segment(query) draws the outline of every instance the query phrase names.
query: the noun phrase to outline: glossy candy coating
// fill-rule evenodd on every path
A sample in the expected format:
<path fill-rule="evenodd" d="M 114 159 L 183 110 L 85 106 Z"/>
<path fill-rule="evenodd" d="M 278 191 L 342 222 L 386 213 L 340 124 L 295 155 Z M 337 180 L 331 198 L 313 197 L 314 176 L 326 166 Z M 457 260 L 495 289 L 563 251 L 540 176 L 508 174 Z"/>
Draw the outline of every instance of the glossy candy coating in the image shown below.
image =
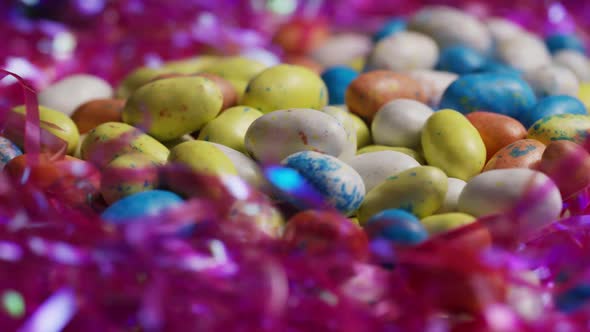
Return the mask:
<path fill-rule="evenodd" d="M 548 144 L 553 141 L 562 140 L 568 140 L 580 144 L 584 143 L 590 133 L 590 116 L 581 114 L 558 114 L 545 117 L 535 122 L 528 130 L 527 138 L 535 139 L 545 144 Z"/>
<path fill-rule="evenodd" d="M 377 151 L 358 155 L 347 162 L 350 166 L 356 170 L 363 179 L 366 191 L 368 192 L 381 183 L 385 181 L 388 177 L 393 176 L 407 169 L 419 166 L 421 165 L 411 157 L 401 152 L 389 151 Z"/>
<path fill-rule="evenodd" d="M 585 106 L 581 101 L 574 97 L 563 95 L 556 95 L 554 96 L 549 96 L 539 100 L 532 112 L 524 114 L 520 117 L 524 126 L 528 128 L 534 123 L 542 118 L 554 115 L 563 114 L 575 114 L 586 115 L 587 111 Z"/>
<path fill-rule="evenodd" d="M 440 208 L 435 212 L 438 214 L 444 213 L 453 212 L 457 211 L 457 208 L 459 197 L 465 186 L 466 182 L 463 180 L 451 177 L 447 178 L 448 185 L 448 189 L 446 193 L 445 198 Z"/>
<path fill-rule="evenodd" d="M 367 68 L 372 70 L 379 69 L 383 69 L 395 71 L 404 71 L 418 69 L 431 69 L 435 66 L 439 53 L 438 47 L 434 40 L 428 36 L 418 32 L 410 31 L 402 31 L 379 41 L 375 46 L 368 60 Z"/>
<path fill-rule="evenodd" d="M 76 108 L 85 103 L 94 99 L 111 98 L 113 94 L 113 90 L 108 82 L 98 77 L 84 74 L 75 74 L 67 77 L 59 81 L 54 83 L 41 91 L 38 96 L 39 104 L 63 113 L 69 116 L 73 113 Z"/>
<path fill-rule="evenodd" d="M 415 150 L 403 147 L 395 147 L 380 145 L 367 145 L 357 151 L 357 155 L 374 152 L 381 151 L 389 151 L 400 152 L 407 155 L 411 157 L 421 164 L 425 164 L 424 157 L 420 153 Z"/>
<path fill-rule="evenodd" d="M 145 154 L 136 152 L 122 155 L 111 161 L 103 170 L 103 179 L 101 185 L 101 194 L 106 203 L 110 204 L 124 197 L 140 192 L 156 189 L 158 185 L 158 178 L 157 167 L 162 165 Z M 137 170 L 138 172 L 134 174 L 132 179 L 128 179 L 127 174 L 119 172 L 122 170 Z"/>
<path fill-rule="evenodd" d="M 345 93 L 348 86 L 359 74 L 356 70 L 346 66 L 335 66 L 326 69 L 320 76 L 326 85 L 328 90 L 329 100 L 329 105 L 339 105 L 345 103 Z"/>
<path fill-rule="evenodd" d="M 470 48 L 460 45 L 459 45 L 446 48 L 442 50 L 436 67 L 439 70 L 455 73 L 461 75 L 480 71 L 488 61 L 485 56 Z"/>
<path fill-rule="evenodd" d="M 365 226 L 366 231 L 372 239 L 379 238 L 385 239 L 399 245 L 416 245 L 425 241 L 428 237 L 428 233 L 417 217 L 407 211 L 398 209 L 389 209 L 380 212 L 371 217 Z"/>
<path fill-rule="evenodd" d="M 79 130 L 80 134 L 85 134 L 100 124 L 108 122 L 122 122 L 121 113 L 126 101 L 122 99 L 96 99 L 87 102 L 81 105 L 72 113 L 71 118 L 74 122 Z"/>
<path fill-rule="evenodd" d="M 514 142 L 497 151 L 494 155 L 486 164 L 483 171 L 488 171 L 493 169 L 516 168 L 528 168 L 535 169 L 540 161 L 546 147 L 545 144 L 533 139 L 523 139 Z"/>
<path fill-rule="evenodd" d="M 499 150 L 505 146 L 520 139 L 524 139 L 527 135 L 526 129 L 520 122 L 513 118 L 500 114 L 480 111 L 476 111 L 466 115 L 467 118 L 478 131 L 486 147 L 486 160 L 488 160 Z"/>
<path fill-rule="evenodd" d="M 237 174 L 236 168 L 230 159 L 218 148 L 214 144 L 204 141 L 196 140 L 194 141 L 184 142 L 171 149 L 168 159 L 169 163 L 177 163 L 185 165 L 191 168 L 192 170 L 206 174 L 222 175 L 224 174 L 233 175 Z"/>
<path fill-rule="evenodd" d="M 230 57 L 222 57 L 204 67 L 201 72 L 215 74 L 229 81 L 234 87 L 238 95 L 238 99 L 242 97 L 249 81 L 257 75 L 267 68 L 267 66 L 261 62 L 243 57 L 235 56 Z"/>
<path fill-rule="evenodd" d="M 138 193 L 128 196 L 116 202 L 104 211 L 101 215 L 102 219 L 108 222 L 116 224 L 124 222 L 129 219 L 137 219 L 146 216 L 154 216 L 168 209 L 180 205 L 183 201 L 181 197 L 171 192 L 162 190 L 152 190 Z"/>
<path fill-rule="evenodd" d="M 251 124 L 257 119 L 263 115 L 263 113 L 251 107 L 245 106 L 236 106 L 226 110 L 216 118 L 209 122 L 200 130 L 198 139 L 201 140 L 219 143 L 246 154 L 244 143 L 246 133 Z"/>
<path fill-rule="evenodd" d="M 421 137 L 422 130 L 428 118 L 434 113 L 432 109 L 426 105 L 417 101 L 408 99 L 396 99 L 389 102 L 379 109 L 374 118 L 371 124 L 371 132 L 375 143 L 380 145 L 406 147 L 414 149 L 420 147 Z"/>

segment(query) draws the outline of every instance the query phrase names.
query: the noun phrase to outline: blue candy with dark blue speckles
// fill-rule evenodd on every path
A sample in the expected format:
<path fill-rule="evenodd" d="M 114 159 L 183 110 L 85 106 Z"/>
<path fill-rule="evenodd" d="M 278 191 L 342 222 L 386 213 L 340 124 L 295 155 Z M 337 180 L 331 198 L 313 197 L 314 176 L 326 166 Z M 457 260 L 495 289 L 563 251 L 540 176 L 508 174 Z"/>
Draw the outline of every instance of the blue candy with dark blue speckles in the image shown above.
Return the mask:
<path fill-rule="evenodd" d="M 338 105 L 345 104 L 345 96 L 346 90 L 352 81 L 358 77 L 359 73 L 350 67 L 344 66 L 335 66 L 329 68 L 322 73 L 321 77 L 328 89 L 329 103 L 331 105 Z"/>
<path fill-rule="evenodd" d="M 22 151 L 11 141 L 3 137 L 0 137 L 0 170 L 2 170 L 10 160 L 22 154 Z"/>
<path fill-rule="evenodd" d="M 371 238 L 383 238 L 394 243 L 404 245 L 415 245 L 425 241 L 428 237 L 428 233 L 417 217 L 407 211 L 399 209 L 389 209 L 378 213 L 369 219 L 366 226 L 367 231 Z"/>
<path fill-rule="evenodd" d="M 443 49 L 438 60 L 437 69 L 440 70 L 456 73 L 461 75 L 481 71 L 487 63 L 488 59 L 477 51 L 465 46 L 458 45 Z"/>
<path fill-rule="evenodd" d="M 536 104 L 536 97 L 533 91 L 526 81 L 512 74 L 498 73 L 478 73 L 476 74 L 469 74 L 462 76 L 451 84 L 445 91 L 442 97 L 439 108 L 442 109 L 452 109 L 460 112 L 466 114 L 476 111 L 487 111 L 507 115 L 519 119 L 519 117 L 532 111 Z"/>
<path fill-rule="evenodd" d="M 349 215 L 358 209 L 364 198 L 365 194 L 365 187 L 361 176 L 350 166 L 335 157 L 313 151 L 303 151 L 292 154 L 283 160 L 282 164 L 288 167 L 296 170 L 312 184 L 316 190 L 324 196 L 336 209 L 345 214 Z"/>
<path fill-rule="evenodd" d="M 388 21 L 374 34 L 372 38 L 375 43 L 385 38 L 393 35 L 398 32 L 406 30 L 407 25 L 406 21 L 400 18 L 396 18 Z"/>
<path fill-rule="evenodd" d="M 544 98 L 539 101 L 534 109 L 530 112 L 522 115 L 520 120 L 525 127 L 528 128 L 538 120 L 544 117 L 561 114 L 587 114 L 585 105 L 579 99 L 565 95 L 555 95 L 553 96 L 549 96 Z"/>
<path fill-rule="evenodd" d="M 101 216 L 104 220 L 114 223 L 121 223 L 129 219 L 133 219 L 148 216 L 152 216 L 162 212 L 167 209 L 181 204 L 184 200 L 179 196 L 172 192 L 161 190 L 150 190 L 128 196 L 114 203 L 103 212 Z"/>
<path fill-rule="evenodd" d="M 585 55 L 586 51 L 583 43 L 576 35 L 570 34 L 556 34 L 549 36 L 545 39 L 545 43 L 547 47 L 552 54 L 556 53 L 562 50 L 574 50 L 579 52 Z"/>

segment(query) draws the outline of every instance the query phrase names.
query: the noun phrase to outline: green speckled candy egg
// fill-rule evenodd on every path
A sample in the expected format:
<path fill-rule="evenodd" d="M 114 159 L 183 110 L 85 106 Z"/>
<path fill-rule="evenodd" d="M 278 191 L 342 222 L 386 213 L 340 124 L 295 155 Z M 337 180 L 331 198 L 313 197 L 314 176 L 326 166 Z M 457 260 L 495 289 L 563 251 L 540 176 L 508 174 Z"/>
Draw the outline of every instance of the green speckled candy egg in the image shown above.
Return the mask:
<path fill-rule="evenodd" d="M 282 64 L 267 69 L 262 72 L 251 80 L 242 99 L 242 104 L 251 106 L 260 110 L 264 113 L 268 113 L 276 110 L 298 108 L 304 108 L 320 110 L 328 104 L 328 99 L 327 88 L 319 75 L 304 67 L 291 65 Z"/>
<path fill-rule="evenodd" d="M 77 126 L 66 114 L 43 106 L 39 106 L 39 115 L 41 122 L 40 127 L 55 135 L 66 142 L 68 146 L 67 153 L 71 155 L 75 153 L 80 136 Z M 18 106 L 12 110 L 17 113 L 25 114 L 25 106 Z"/>
<path fill-rule="evenodd" d="M 537 121 L 529 128 L 527 138 L 531 139 L 535 139 L 547 145 L 553 141 L 560 140 L 568 140 L 579 144 L 584 143 L 590 133 L 590 115 L 572 114 L 560 114 L 545 117 Z"/>
<path fill-rule="evenodd" d="M 246 154 L 244 143 L 246 133 L 251 124 L 258 118 L 262 116 L 263 113 L 251 107 L 245 106 L 236 106 L 226 110 L 213 120 L 203 127 L 199 134 L 198 139 L 218 143 L 239 151 Z"/>
<path fill-rule="evenodd" d="M 123 122 L 133 125 L 140 125 L 146 122 L 149 124 L 148 134 L 161 141 L 174 140 L 184 135 L 200 129 L 203 125 L 212 120 L 220 112 L 223 101 L 223 97 L 217 85 L 212 81 L 203 77 L 177 77 L 166 79 L 158 80 L 143 86 L 134 92 L 128 100 L 122 113 Z"/>
<path fill-rule="evenodd" d="M 486 149 L 483 141 L 478 131 L 468 120 L 465 116 L 454 110 L 446 109 L 434 113 L 427 121 L 422 131 L 421 140 L 423 150 L 425 158 L 429 165 L 438 167 L 444 171 L 448 176 L 466 180 L 481 172 L 486 160 Z"/>
<path fill-rule="evenodd" d="M 233 175 L 237 175 L 237 172 L 230 158 L 212 143 L 204 141 L 195 140 L 193 141 L 185 142 L 176 146 L 170 150 L 169 162 L 183 164 L 198 172 L 206 174 L 223 175 L 221 174 Z"/>
<path fill-rule="evenodd" d="M 157 167 L 161 165 L 161 162 L 154 161 L 152 157 L 143 153 L 134 152 L 119 156 L 110 162 L 104 169 L 101 184 L 101 194 L 105 201 L 109 204 L 127 196 L 144 191 L 156 189 L 158 185 L 158 176 Z M 129 178 L 128 171 L 137 170 L 137 173 L 133 173 L 133 178 Z"/>
<path fill-rule="evenodd" d="M 403 209 L 415 215 L 419 218 L 427 217 L 439 209 L 444 200 L 448 185 L 447 176 L 439 168 L 428 166 L 418 166 L 404 171 L 394 176 L 389 177 L 386 181 L 375 187 L 365 196 L 365 199 L 358 212 L 357 216 L 361 224 L 366 223 L 368 219 L 377 213 L 387 209 Z"/>
<path fill-rule="evenodd" d="M 89 132 L 83 142 L 80 149 L 80 155 L 84 160 L 91 161 L 100 167 L 103 167 L 117 157 L 124 154 L 132 152 L 139 152 L 149 155 L 155 161 L 159 163 L 165 163 L 169 154 L 169 150 L 162 144 L 152 137 L 129 125 L 124 123 L 114 122 L 110 122 L 99 125 Z M 121 140 L 128 138 L 131 140 L 126 143 Z"/>

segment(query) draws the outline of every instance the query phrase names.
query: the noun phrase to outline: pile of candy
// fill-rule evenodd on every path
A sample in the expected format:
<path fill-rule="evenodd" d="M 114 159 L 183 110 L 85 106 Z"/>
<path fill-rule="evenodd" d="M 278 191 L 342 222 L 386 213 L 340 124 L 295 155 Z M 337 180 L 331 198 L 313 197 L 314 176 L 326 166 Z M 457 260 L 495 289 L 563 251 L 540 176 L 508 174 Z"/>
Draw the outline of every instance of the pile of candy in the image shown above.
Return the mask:
<path fill-rule="evenodd" d="M 25 94 L 25 102 L 0 113 L 0 326 L 7 331 L 397 331 L 587 331 L 590 321 L 590 242 L 588 222 L 590 177 L 590 66 L 582 33 L 552 33 L 543 38 L 508 19 L 479 16 L 447 6 L 425 6 L 406 16 L 393 18 L 372 32 L 330 31 L 327 22 L 299 16 L 282 24 L 272 35 L 273 48 L 225 49 L 232 55 L 208 54 L 134 68 L 115 84 L 91 74 L 72 74 L 42 88 L 39 93 L 12 71 L 0 70 L 0 79 L 11 75 Z"/>

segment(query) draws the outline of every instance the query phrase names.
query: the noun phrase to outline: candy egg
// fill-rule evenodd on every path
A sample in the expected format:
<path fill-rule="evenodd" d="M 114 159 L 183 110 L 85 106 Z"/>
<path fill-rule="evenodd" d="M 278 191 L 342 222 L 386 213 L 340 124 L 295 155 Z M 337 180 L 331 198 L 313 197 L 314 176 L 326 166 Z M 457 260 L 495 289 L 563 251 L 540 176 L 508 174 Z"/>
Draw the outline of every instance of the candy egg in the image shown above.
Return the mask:
<path fill-rule="evenodd" d="M 439 53 L 438 47 L 434 40 L 428 36 L 421 33 L 409 31 L 402 31 L 381 40 L 376 44 L 369 58 L 368 64 L 368 68 L 375 69 L 385 69 L 395 71 L 401 71 L 417 69 L 432 69 L 436 63 Z"/>
<path fill-rule="evenodd" d="M 506 39 L 508 39 L 518 34 L 523 32 L 523 30 L 520 26 L 513 22 L 507 19 L 499 17 L 491 17 L 487 19 L 486 18 L 485 23 L 496 45 L 497 44 Z"/>
<path fill-rule="evenodd" d="M 204 77 L 212 81 L 216 84 L 220 91 L 222 95 L 223 99 L 222 107 L 221 108 L 222 112 L 227 109 L 236 105 L 238 100 L 238 94 L 236 90 L 232 84 L 227 80 L 217 75 L 210 73 L 199 73 L 192 76 L 200 77 Z"/>
<path fill-rule="evenodd" d="M 577 96 L 579 100 L 583 102 L 587 109 L 590 108 L 590 83 L 581 83 L 578 92 Z"/>
<path fill-rule="evenodd" d="M 528 72 L 523 76 L 533 89 L 538 97 L 544 97 L 548 95 L 564 95 L 577 96 L 579 88 L 579 83 L 577 78 L 573 72 L 565 67 L 552 64 L 540 67 Z"/>
<path fill-rule="evenodd" d="M 426 105 L 417 101 L 408 99 L 395 99 L 382 106 L 376 114 L 371 124 L 371 129 L 373 140 L 376 144 L 390 146 L 397 146 L 415 149 L 420 146 L 421 134 L 423 128 L 428 118 L 434 113 L 432 109 Z"/>
<path fill-rule="evenodd" d="M 119 99 L 97 99 L 85 103 L 79 106 L 73 113 L 71 117 L 81 134 L 85 134 L 100 124 L 108 122 L 121 122 L 121 112 L 125 104 L 125 100 Z"/>
<path fill-rule="evenodd" d="M 407 169 L 419 166 L 421 165 L 411 157 L 401 152 L 389 151 L 378 151 L 358 155 L 349 161 L 347 163 L 359 173 L 363 180 L 367 193 L 379 184 L 385 181 L 388 177 L 393 176 Z"/>
<path fill-rule="evenodd" d="M 532 112 L 521 115 L 520 119 L 525 127 L 529 127 L 538 120 L 545 117 L 561 114 L 575 114 L 586 115 L 587 113 L 585 105 L 575 97 L 563 95 L 547 96 L 540 100 L 535 107 Z"/>
<path fill-rule="evenodd" d="M 467 74 L 481 70 L 487 61 L 486 57 L 471 48 L 460 45 L 456 46 L 453 46 L 443 49 L 438 60 L 437 69 L 458 74 Z"/>
<path fill-rule="evenodd" d="M 553 55 L 553 59 L 554 63 L 558 65 L 563 66 L 571 70 L 576 76 L 581 83 L 590 81 L 590 64 L 587 57 L 577 51 L 571 50 L 561 50 Z"/>
<path fill-rule="evenodd" d="M 460 195 L 466 184 L 466 182 L 460 179 L 449 177 L 447 181 L 448 181 L 448 189 L 446 193 L 445 198 L 440 208 L 435 212 L 441 214 L 439 213 L 453 212 L 457 210 L 458 200 Z"/>
<path fill-rule="evenodd" d="M 551 53 L 555 53 L 562 50 L 571 50 L 580 52 L 581 54 L 585 54 L 586 51 L 583 43 L 576 35 L 572 34 L 557 33 L 549 36 L 545 38 L 545 42 L 547 47 Z"/>
<path fill-rule="evenodd" d="M 202 77 L 179 77 L 160 80 L 147 84 L 136 90 L 128 99 L 122 114 L 124 122 L 134 125 L 144 124 L 148 126 L 147 133 L 161 141 L 172 140 L 199 129 L 208 122 L 214 119 L 221 109 L 223 98 L 220 91 L 214 82 Z"/>
<path fill-rule="evenodd" d="M 113 90 L 109 84 L 101 78 L 94 76 L 77 74 L 65 78 L 59 81 L 54 83 L 40 92 L 38 96 L 39 104 L 66 114 L 71 115 L 78 106 L 91 100 L 105 98 L 111 98 L 113 94 Z"/>
<path fill-rule="evenodd" d="M 278 56 L 272 52 L 263 48 L 249 48 L 240 52 L 240 56 L 257 61 L 264 64 L 269 67 L 277 65 L 281 62 Z"/>
<path fill-rule="evenodd" d="M 318 75 L 304 67 L 283 64 L 269 68 L 261 73 L 251 80 L 242 99 L 241 103 L 259 109 L 264 113 L 268 113 L 276 110 L 292 108 L 303 108 L 320 109 L 328 104 L 328 96 L 327 89 L 324 83 Z"/>
<path fill-rule="evenodd" d="M 348 112 L 349 115 L 353 122 L 354 127 L 356 131 L 357 141 L 357 148 L 361 148 L 368 145 L 372 143 L 371 132 L 370 134 L 369 128 L 365 122 L 361 118 L 355 114 Z"/>
<path fill-rule="evenodd" d="M 246 133 L 251 124 L 257 119 L 263 115 L 263 113 L 253 108 L 246 106 L 236 106 L 226 110 L 216 118 L 205 125 L 201 130 L 197 139 L 219 143 L 241 152 L 246 152 L 244 142 Z"/>
<path fill-rule="evenodd" d="M 116 157 L 131 152 L 139 152 L 147 154 L 152 157 L 154 161 L 165 163 L 168 157 L 169 151 L 165 146 L 150 136 L 131 126 L 124 123 L 113 122 L 109 122 L 100 125 L 89 132 L 83 142 L 80 148 L 80 154 L 82 159 L 90 161 L 102 168 Z"/>
<path fill-rule="evenodd" d="M 328 154 L 334 156 L 339 156 L 347 150 L 347 132 L 334 117 L 322 112 L 311 109 L 292 109 L 290 110 L 281 110 L 266 114 L 254 121 L 246 133 L 245 146 L 248 152 L 257 160 L 264 163 L 271 162 L 277 162 L 296 152 L 310 150 Z"/>
<path fill-rule="evenodd" d="M 343 66 L 335 66 L 327 69 L 322 73 L 321 77 L 326 85 L 328 90 L 329 100 L 329 105 L 339 105 L 345 103 L 345 93 L 348 86 L 356 77 L 358 77 L 359 73 L 353 69 L 349 67 Z"/>
<path fill-rule="evenodd" d="M 367 120 L 372 120 L 374 116 L 381 107 L 391 100 L 403 98 L 412 99 L 422 102 L 426 102 L 426 96 L 422 88 L 417 81 L 406 75 L 384 70 L 378 70 L 362 74 L 351 83 L 348 88 L 345 95 L 346 104 L 351 112 L 356 114 Z"/>
<path fill-rule="evenodd" d="M 452 82 L 458 78 L 457 74 L 448 72 L 431 70 L 414 70 L 406 73 L 421 85 L 426 97 L 426 103 L 431 106 L 438 107 L 439 104 L 444 92 Z"/>
<path fill-rule="evenodd" d="M 530 191 L 536 191 L 534 199 L 528 197 L 527 210 L 519 212 L 521 217 L 520 224 L 514 231 L 526 235 L 554 221 L 559 217 L 562 207 L 562 200 L 559 190 L 552 180 L 543 173 L 529 169 L 501 169 L 488 171 L 475 176 L 468 182 L 460 196 L 458 210 L 476 217 L 507 212 L 521 202 Z"/>
<path fill-rule="evenodd" d="M 572 114 L 558 114 L 545 117 L 535 122 L 528 130 L 527 138 L 535 139 L 545 144 L 549 144 L 551 141 L 562 140 L 569 140 L 579 144 L 583 144 L 590 133 L 590 115 Z"/>
<path fill-rule="evenodd" d="M 384 23 L 379 30 L 375 32 L 372 38 L 374 42 L 378 42 L 383 39 L 405 30 L 406 30 L 407 24 L 405 20 L 400 18 L 394 18 Z"/>
<path fill-rule="evenodd" d="M 465 45 L 481 52 L 486 52 L 492 47 L 492 40 L 489 32 L 485 25 L 480 22 L 477 18 L 457 9 L 446 6 L 427 6 L 414 14 L 408 23 L 409 29 L 421 32 L 429 35 L 436 40 L 440 47 L 443 48 L 454 45 Z"/>
<path fill-rule="evenodd" d="M 155 216 L 171 208 L 177 207 L 183 203 L 182 198 L 174 193 L 162 190 L 151 190 L 134 194 L 126 197 L 116 202 L 109 207 L 101 214 L 101 218 L 109 223 L 120 224 L 130 219 L 137 219 L 144 217 Z"/>
<path fill-rule="evenodd" d="M 158 185 L 158 178 L 157 167 L 162 165 L 155 161 L 148 155 L 136 152 L 122 155 L 111 161 L 103 170 L 103 180 L 101 184 L 101 194 L 106 203 L 110 204 L 122 198 L 136 193 L 155 189 Z M 137 173 L 129 173 L 135 169 Z"/>
<path fill-rule="evenodd" d="M 329 37 L 329 30 L 327 24 L 321 20 L 297 18 L 289 21 L 279 27 L 273 38 L 273 42 L 277 45 L 283 48 L 286 53 L 305 54 L 317 47 Z"/>
<path fill-rule="evenodd" d="M 369 218 L 382 211 L 389 209 L 401 209 L 409 212 L 420 218 L 426 217 L 438 210 L 442 204 L 448 187 L 447 177 L 439 168 L 428 166 L 421 166 L 409 169 L 389 178 L 368 192 L 357 214 L 360 223 L 365 224 Z"/>
<path fill-rule="evenodd" d="M 22 151 L 13 143 L 8 139 L 0 136 L 0 171 L 5 167 L 8 162 L 17 156 L 22 155 Z"/>
<path fill-rule="evenodd" d="M 487 171 L 495 169 L 512 168 L 528 168 L 535 169 L 540 161 L 546 146 L 542 143 L 533 139 L 523 139 L 514 142 L 497 151 L 491 159 L 486 164 L 483 171 Z"/>
<path fill-rule="evenodd" d="M 346 33 L 332 36 L 310 53 L 311 57 L 325 67 L 330 67 L 340 65 L 348 65 L 355 59 L 366 56 L 369 53 L 373 46 L 370 37 L 359 33 Z"/>
<path fill-rule="evenodd" d="M 162 65 L 161 69 L 166 72 L 184 74 L 192 74 L 199 71 L 208 66 L 212 64 L 220 58 L 216 56 L 206 55 L 208 56 L 200 56 L 165 62 Z"/>
<path fill-rule="evenodd" d="M 236 168 L 230 159 L 218 148 L 214 144 L 204 141 L 197 140 L 182 143 L 171 149 L 168 159 L 169 163 L 176 163 L 188 166 L 194 171 L 206 174 L 220 175 L 224 174 L 231 175 L 237 175 Z"/>
<path fill-rule="evenodd" d="M 468 74 L 460 77 L 451 84 L 444 93 L 440 104 L 440 108 L 448 108 L 456 110 L 464 114 L 480 110 L 503 114 L 513 117 L 518 119 L 521 114 L 525 114 L 532 111 L 536 103 L 536 98 L 534 92 L 525 81 L 511 74 L 491 73 L 478 73 L 476 74 Z"/>
<path fill-rule="evenodd" d="M 67 153 L 72 154 L 75 152 L 80 136 L 77 126 L 68 116 L 63 113 L 43 106 L 39 106 L 39 117 L 41 121 L 40 127 L 44 129 L 63 140 L 67 143 Z M 19 106 L 12 109 L 15 113 L 25 114 L 25 106 Z"/>
<path fill-rule="evenodd" d="M 116 93 L 116 97 L 122 99 L 126 99 L 138 88 L 144 85 L 159 75 L 160 75 L 166 72 L 164 70 L 147 67 L 140 67 L 129 74 L 125 77 L 117 88 Z"/>
<path fill-rule="evenodd" d="M 354 121 L 349 112 L 345 109 L 341 107 L 329 106 L 325 106 L 321 111 L 334 117 L 338 121 L 345 131 L 347 136 L 347 144 L 344 151 L 339 157 L 341 159 L 345 161 L 350 159 L 354 157 L 356 153 L 357 149 L 357 129 L 355 125 Z"/>
<path fill-rule="evenodd" d="M 486 150 L 485 145 L 477 130 L 461 113 L 451 110 L 442 110 L 433 114 L 427 121 L 422 131 L 421 140 L 425 158 L 429 165 L 435 166 L 441 168 L 448 176 L 466 180 L 480 172 L 485 164 L 486 158 Z"/>
<path fill-rule="evenodd" d="M 517 120 L 507 116 L 500 114 L 488 112 L 476 111 L 466 115 L 467 118 L 478 131 L 486 147 L 486 160 L 488 160 L 499 150 L 505 146 L 520 139 L 524 139 L 527 135 L 526 128 Z"/>
<path fill-rule="evenodd" d="M 234 87 L 239 99 L 243 96 L 244 92 L 249 81 L 268 67 L 264 64 L 248 58 L 235 56 L 233 57 L 224 57 L 220 58 L 203 68 L 202 72 L 215 74 L 229 81 Z"/>
<path fill-rule="evenodd" d="M 371 239 L 380 238 L 385 239 L 399 245 L 416 245 L 425 241 L 428 237 L 428 233 L 424 227 L 416 217 L 406 211 L 398 209 L 389 209 L 380 212 L 371 217 L 365 226 L 367 232 Z"/>
<path fill-rule="evenodd" d="M 542 40 L 530 33 L 521 33 L 511 36 L 513 37 L 499 41 L 496 50 L 497 55 L 500 60 L 518 70 L 525 72 L 547 65 L 551 63 L 551 56 Z"/>
<path fill-rule="evenodd" d="M 293 154 L 284 159 L 281 163 L 287 167 L 295 169 L 315 187 L 327 200 L 334 207 L 344 214 L 349 215 L 356 211 L 364 199 L 365 191 L 363 180 L 359 174 L 350 166 L 336 158 L 328 155 L 312 151 L 301 151 Z"/>
<path fill-rule="evenodd" d="M 584 188 L 590 185 L 590 155 L 583 146 L 577 144 L 566 140 L 558 140 L 550 143 L 546 148 L 542 156 L 538 169 L 554 180 L 564 198 L 568 198 Z"/>
<path fill-rule="evenodd" d="M 432 215 L 420 220 L 420 222 L 426 230 L 428 234 L 432 236 L 447 232 L 454 229 L 474 222 L 476 218 L 470 215 L 463 213 L 456 213 L 445 213 Z"/>
<path fill-rule="evenodd" d="M 357 151 L 357 155 L 374 152 L 381 151 L 390 151 L 399 152 L 407 155 L 411 157 L 421 164 L 425 163 L 423 156 L 418 152 L 414 150 L 408 148 L 402 147 L 395 147 L 379 145 L 367 145 Z"/>
<path fill-rule="evenodd" d="M 287 64 L 299 66 L 304 67 L 312 71 L 317 74 L 321 74 L 324 70 L 324 66 L 316 61 L 309 57 L 296 55 L 287 55 L 282 61 Z"/>
<path fill-rule="evenodd" d="M 259 166 L 249 157 L 241 152 L 238 151 L 221 144 L 210 142 L 214 145 L 230 159 L 234 166 L 238 174 L 242 179 L 255 188 L 260 189 L 264 191 L 268 191 L 268 184 Z"/>

